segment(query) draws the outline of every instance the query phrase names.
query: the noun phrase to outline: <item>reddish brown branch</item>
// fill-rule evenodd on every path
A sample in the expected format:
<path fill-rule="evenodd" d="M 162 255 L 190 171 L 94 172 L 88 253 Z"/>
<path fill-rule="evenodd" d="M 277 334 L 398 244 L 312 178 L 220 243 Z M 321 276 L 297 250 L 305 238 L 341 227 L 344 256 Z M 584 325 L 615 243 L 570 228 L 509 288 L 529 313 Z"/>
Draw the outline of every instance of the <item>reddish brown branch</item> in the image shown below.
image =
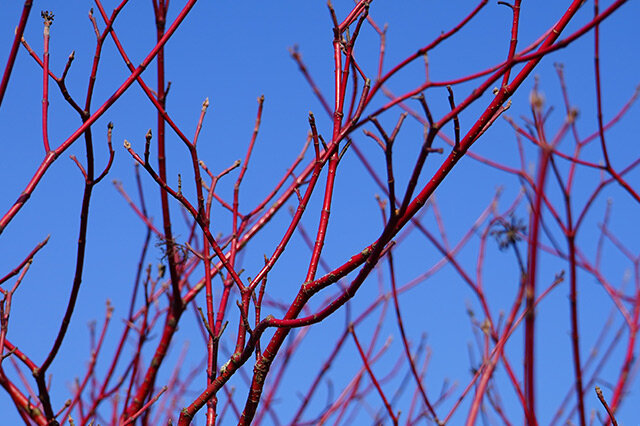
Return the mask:
<path fill-rule="evenodd" d="M 16 28 L 14 39 L 8 56 L 7 61 L 0 84 L 0 107 L 9 82 L 9 80 L 14 67 L 15 61 L 20 44 L 28 19 L 33 2 L 33 0 L 25 0 L 19 22 Z"/>

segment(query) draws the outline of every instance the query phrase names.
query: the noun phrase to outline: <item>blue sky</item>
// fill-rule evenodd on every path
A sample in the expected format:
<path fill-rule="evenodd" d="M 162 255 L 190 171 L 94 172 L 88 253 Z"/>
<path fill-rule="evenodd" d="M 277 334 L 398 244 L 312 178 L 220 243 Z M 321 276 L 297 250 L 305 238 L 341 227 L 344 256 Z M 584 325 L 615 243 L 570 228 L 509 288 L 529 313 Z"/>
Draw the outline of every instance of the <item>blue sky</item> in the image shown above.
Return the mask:
<path fill-rule="evenodd" d="M 329 137 L 330 122 L 287 51 L 296 44 L 307 66 L 327 98 L 332 99 L 332 32 L 325 2 L 199 2 L 167 46 L 167 77 L 172 83 L 166 109 L 189 137 L 194 132 L 202 102 L 207 96 L 211 103 L 199 141 L 200 155 L 213 170 L 221 170 L 243 156 L 252 131 L 259 95 L 266 97 L 259 138 L 241 191 L 241 210 L 247 210 L 272 187 L 300 151 L 308 129 L 307 112 L 314 111 L 320 132 Z M 54 404 L 60 406 L 89 356 L 88 321 L 102 324 L 107 297 L 116 308 L 107 346 L 118 340 L 145 230 L 110 182 L 117 178 L 135 196 L 132 160 L 121 144 L 125 138 L 141 153 L 147 129 L 155 127 L 155 110 L 135 84 L 93 127 L 98 170 L 106 161 L 106 123 L 113 121 L 116 159 L 108 178 L 96 188 L 90 214 L 88 254 L 79 304 L 61 354 L 52 367 Z M 76 144 L 52 166 L 30 200 L 0 238 L 1 272 L 13 268 L 35 244 L 51 233 L 51 240 L 35 260 L 13 301 L 8 338 L 41 363 L 58 327 L 73 275 L 82 186 L 81 176 L 68 154 L 84 157 L 83 144 Z M 479 314 L 478 302 L 452 268 L 448 267 L 401 297 L 407 331 L 415 345 L 424 332 L 432 354 L 426 382 L 435 396 L 446 378 L 463 388 L 469 380 L 468 342 L 474 342 L 466 312 L 469 305 Z M 3 214 L 13 203 L 43 157 L 40 122 L 42 72 L 32 59 L 21 49 L 1 110 L 0 205 Z M 379 192 L 353 152 L 348 151 L 340 167 L 324 259 L 335 268 L 376 238 L 380 230 L 380 214 L 373 194 Z M 547 424 L 573 381 L 568 316 L 568 283 L 561 284 L 538 309 L 538 405 L 540 424 Z M 375 1 L 370 14 L 380 24 L 389 22 L 385 70 L 457 23 L 476 3 L 471 1 Z M 83 100 L 95 42 L 87 15 L 89 3 L 73 0 L 65 2 L 36 1 L 24 36 L 37 52 L 42 52 L 40 10 L 53 10 L 51 69 L 59 75 L 72 49 L 77 55 L 67 80 L 71 95 Z M 466 158 L 435 193 L 451 241 L 457 242 L 490 202 L 498 186 L 504 187 L 498 208 L 503 212 L 521 190 L 517 179 Z M 470 26 L 429 55 L 432 80 L 452 79 L 490 66 L 505 58 L 511 17 L 506 7 L 491 3 Z M 633 17 L 640 16 L 638 2 L 630 1 L 601 26 L 601 53 L 605 120 L 612 117 L 631 96 L 638 83 L 640 33 Z M 563 62 L 572 103 L 580 109 L 578 127 L 583 137 L 596 131 L 592 33 L 544 59 L 536 72 L 548 105 L 555 108 L 549 119 L 549 132 L 562 126 L 564 110 L 553 63 Z M 345 324 L 345 310 L 318 326 L 312 327 L 294 358 L 275 406 L 284 421 L 313 376 Z M 613 199 L 610 228 L 635 254 L 640 250 L 640 230 L 635 224 L 639 208 L 620 188 L 611 186 L 601 195 L 577 241 L 592 260 L 607 199 Z M 114 26 L 134 64 L 138 64 L 156 42 L 150 2 L 130 2 Z M 493 315 L 509 308 L 519 278 L 512 253 L 499 252 L 492 246 L 483 275 Z M 613 305 L 591 275 L 580 273 L 582 353 L 586 357 Z M 290 301 L 303 278 L 309 251 L 298 236 L 268 280 L 274 299 Z M 401 244 L 395 257 L 398 283 L 406 283 L 439 261 L 440 254 L 416 233 Z M 556 21 L 569 2 L 549 1 L 523 2 L 519 47 L 526 46 Z M 638 157 L 639 106 L 635 106 L 608 135 L 613 163 L 621 167 Z M 92 108 L 97 108 L 129 76 L 111 41 L 106 41 Z M 501 119 L 471 150 L 515 166 L 518 162 L 513 131 Z M 248 249 L 243 259 L 245 274 L 252 276 L 288 222 L 288 213 L 283 212 Z M 77 128 L 79 120 L 53 86 L 51 90 L 50 140 L 55 147 Z M 420 123 L 408 118 L 397 143 L 397 180 L 406 183 L 422 132 Z M 189 342 L 188 366 L 197 364 L 206 352 L 191 312 L 186 313 L 167 364 L 172 366 L 185 342 Z M 352 342 L 348 342 L 331 370 L 335 388 L 338 393 L 361 365 Z M 20 9 L 19 1 L 0 6 L 0 64 L 5 64 Z M 392 310 L 388 311 L 378 349 L 390 334 L 396 338 L 376 369 L 381 377 L 388 373 L 402 352 Z M 375 74 L 379 37 L 366 26 L 355 50 L 363 68 Z M 189 157 L 181 142 L 169 132 L 169 177 L 177 184 L 177 172 L 189 177 Z M 632 266 L 608 243 L 602 269 L 617 288 Z M 389 89 L 402 94 L 423 82 L 424 68 L 417 63 L 390 80 Z M 529 116 L 528 96 L 534 80 L 529 77 L 515 96 L 507 114 L 521 123 L 520 116 Z M 351 315 L 356 316 L 378 295 L 378 280 L 375 272 L 351 304 Z M 496 375 L 507 412 L 519 423 L 519 405 L 500 368 Z M 356 142 L 382 173 L 384 165 L 382 151 L 359 133 Z M 580 207 L 599 178 L 596 174 L 580 173 L 575 204 Z M 543 255 L 539 281 L 546 284 L 567 265 Z M 160 224 L 159 193 L 150 178 L 142 176 L 151 213 Z M 617 417 L 624 424 L 636 420 L 633 408 L 640 400 L 634 385 Z M 473 276 L 479 245 L 477 236 L 457 258 Z M 444 88 L 426 93 L 436 116 L 448 110 Z M 492 96 L 488 93 L 460 116 L 463 132 Z M 321 202 L 320 192 L 312 201 L 303 224 L 313 234 Z M 517 331 L 507 349 L 518 375 L 522 336 Z M 585 24 L 593 13 L 591 1 L 580 10 L 566 34 Z M 378 313 L 357 329 L 359 338 L 367 344 Z M 179 240 L 187 234 L 177 204 L 171 205 Z M 213 226 L 214 232 L 229 230 L 229 217 L 218 210 Z M 395 109 L 379 118 L 384 127 L 392 128 L 400 111 Z M 235 177 L 220 182 L 219 194 L 230 197 Z M 308 410 L 309 418 L 324 407 L 323 392 Z M 474 86 L 466 83 L 455 88 L 456 99 L 462 99 Z M 605 367 L 602 376 L 609 381 L 617 379 L 618 367 Z M 623 338 L 609 365 L 618 365 L 627 338 Z M 0 412 L 10 411 L 11 402 L 4 393 L 0 394 Z M 601 411 L 593 392 L 589 392 L 586 408 Z M 336 2 L 338 17 L 344 16 L 352 2 Z M 451 424 L 461 424 L 469 408 L 463 405 Z M 162 253 L 154 248 L 145 261 L 158 264 Z M 427 228 L 437 230 L 431 210 L 423 218 Z M 407 413 L 412 388 L 397 407 Z M 601 159 L 594 145 L 585 158 L 597 162 Z M 155 81 L 153 66 L 143 76 L 152 87 Z M 182 3 L 174 0 L 169 14 L 172 21 Z M 366 400 L 375 408 L 381 406 L 374 392 Z M 527 163 L 535 161 L 537 153 L 528 146 Z M 323 292 L 310 306 L 316 310 L 326 296 Z M 439 163 L 426 166 L 423 182 Z M 556 190 L 550 189 L 559 210 L 563 210 Z M 369 425 L 370 419 L 363 411 L 357 419 Z M 383 285 L 389 287 L 386 268 L 382 268 Z M 639 182 L 637 172 L 628 176 L 630 184 Z M 615 315 L 613 329 L 619 326 L 622 317 Z M 191 187 L 184 185 L 185 194 L 192 196 Z M 381 94 L 373 106 L 386 101 Z M 108 11 L 116 4 L 104 1 Z M 159 383 L 171 373 L 165 369 Z M 243 405 L 244 393 L 235 399 Z M 106 361 L 97 367 L 104 373 Z M 196 392 L 202 379 L 191 387 Z"/>

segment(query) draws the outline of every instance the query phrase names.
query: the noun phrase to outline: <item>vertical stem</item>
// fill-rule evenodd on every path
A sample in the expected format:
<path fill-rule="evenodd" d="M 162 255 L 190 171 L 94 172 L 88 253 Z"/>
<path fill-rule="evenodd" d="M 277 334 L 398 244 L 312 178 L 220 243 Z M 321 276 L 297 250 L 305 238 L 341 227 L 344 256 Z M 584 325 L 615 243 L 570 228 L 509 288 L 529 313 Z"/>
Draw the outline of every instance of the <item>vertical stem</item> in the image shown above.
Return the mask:
<path fill-rule="evenodd" d="M 205 294 L 207 314 L 206 320 L 210 329 L 213 327 L 214 321 L 213 297 L 210 252 L 209 242 L 205 235 L 203 238 L 203 249 L 205 276 Z M 213 336 L 208 335 L 207 344 L 207 385 L 213 382 L 216 373 L 215 352 Z M 216 417 L 216 408 L 217 398 L 213 397 L 207 405 L 206 422 L 206 426 L 214 426 Z M 208 223 L 208 217 L 204 220 Z"/>
<path fill-rule="evenodd" d="M 49 95 L 48 91 L 49 85 L 49 55 L 50 27 L 53 21 L 53 14 L 46 11 L 41 13 L 44 20 L 44 41 L 43 64 L 43 87 L 42 110 L 42 131 L 45 154 L 50 152 L 50 146 L 48 136 L 48 117 Z"/>
<path fill-rule="evenodd" d="M 594 28 L 594 60 L 596 84 L 597 112 L 597 119 L 600 139 L 602 152 L 604 159 L 605 165 L 609 170 L 611 167 L 605 139 L 603 125 L 602 102 L 601 77 L 600 78 L 599 42 L 600 26 L 598 22 Z M 599 0 L 594 0 L 594 15 L 597 17 L 599 13 Z"/>
<path fill-rule="evenodd" d="M 440 425 L 441 423 L 437 416 L 437 415 L 433 406 L 429 400 L 420 376 L 417 370 L 414 359 L 411 353 L 408 340 L 405 331 L 398 298 L 398 292 L 396 282 L 395 271 L 393 259 L 392 250 L 388 251 L 387 256 L 389 267 L 389 271 L 392 288 L 392 295 L 396 316 L 396 322 L 400 332 L 406 358 L 412 375 L 424 402 L 432 416 L 436 424 Z M 391 210 L 395 209 L 392 205 Z"/>
<path fill-rule="evenodd" d="M 175 243 L 173 239 L 170 212 L 167 192 L 161 188 L 160 192 L 166 251 L 166 256 L 169 268 L 172 288 L 173 292 L 172 307 L 176 312 L 181 309 L 181 302 L 179 286 L 179 278 L 176 265 L 176 260 Z M 162 181 L 167 182 L 165 138 L 165 121 L 162 113 L 158 110 L 157 117 L 158 168 L 158 173 Z M 157 95 L 158 101 L 164 111 L 166 104 L 165 76 L 164 45 L 158 50 L 157 59 Z M 165 30 L 167 7 L 166 0 L 159 0 L 158 7 L 154 8 L 155 12 L 157 39 L 159 41 L 163 38 Z"/>
<path fill-rule="evenodd" d="M 571 335 L 574 364 L 575 386 L 578 410 L 580 418 L 580 426 L 586 426 L 586 419 L 584 401 L 584 391 L 582 377 L 582 366 L 580 354 L 577 300 L 577 281 L 575 235 L 573 228 L 571 214 L 571 210 L 568 199 L 567 204 L 568 215 L 567 219 L 569 227 L 567 239 L 569 248 L 570 280 L 570 304 L 571 326 Z"/>
<path fill-rule="evenodd" d="M 535 413 L 535 302 L 535 292 L 539 235 L 541 216 L 542 201 L 544 193 L 544 186 L 547 174 L 547 169 L 551 153 L 549 147 L 543 146 L 540 156 L 539 168 L 536 183 L 535 204 L 532 209 L 530 221 L 531 222 L 528 245 L 528 256 L 527 281 L 525 289 L 525 300 L 526 306 L 525 329 L 524 380 L 525 396 L 527 403 L 527 425 L 532 426 L 537 425 Z"/>

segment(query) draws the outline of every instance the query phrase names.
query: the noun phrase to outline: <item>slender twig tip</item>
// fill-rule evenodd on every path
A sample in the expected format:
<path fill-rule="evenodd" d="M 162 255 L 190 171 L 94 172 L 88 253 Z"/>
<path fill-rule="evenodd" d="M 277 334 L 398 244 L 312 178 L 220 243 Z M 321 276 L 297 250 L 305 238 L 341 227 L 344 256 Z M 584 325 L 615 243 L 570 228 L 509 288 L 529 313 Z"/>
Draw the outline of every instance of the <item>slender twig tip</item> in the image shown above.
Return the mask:
<path fill-rule="evenodd" d="M 43 10 L 42 12 L 41 10 L 41 16 L 44 20 L 44 22 L 45 26 L 49 26 L 53 23 L 54 17 L 54 16 L 53 12 L 47 10 Z"/>

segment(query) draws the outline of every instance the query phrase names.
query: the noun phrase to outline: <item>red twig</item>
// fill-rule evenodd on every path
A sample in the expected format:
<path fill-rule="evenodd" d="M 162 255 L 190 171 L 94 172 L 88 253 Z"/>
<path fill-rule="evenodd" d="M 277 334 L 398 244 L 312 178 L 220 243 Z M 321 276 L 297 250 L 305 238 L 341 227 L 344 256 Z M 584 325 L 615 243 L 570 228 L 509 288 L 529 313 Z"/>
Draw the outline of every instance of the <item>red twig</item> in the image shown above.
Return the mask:
<path fill-rule="evenodd" d="M 14 67 L 15 61 L 20 44 L 28 19 L 33 0 L 25 0 L 19 22 L 17 26 L 13 42 L 8 56 L 7 61 L 0 84 L 0 107 L 9 82 L 10 77 Z"/>
<path fill-rule="evenodd" d="M 382 400 L 385 406 L 393 424 L 396 425 L 398 424 L 398 416 L 394 413 L 392 408 L 389 403 L 376 378 L 370 367 L 367 357 L 363 351 L 361 346 L 354 331 L 353 326 L 350 326 L 350 332 L 353 338 L 362 359 L 364 365 Z"/>

